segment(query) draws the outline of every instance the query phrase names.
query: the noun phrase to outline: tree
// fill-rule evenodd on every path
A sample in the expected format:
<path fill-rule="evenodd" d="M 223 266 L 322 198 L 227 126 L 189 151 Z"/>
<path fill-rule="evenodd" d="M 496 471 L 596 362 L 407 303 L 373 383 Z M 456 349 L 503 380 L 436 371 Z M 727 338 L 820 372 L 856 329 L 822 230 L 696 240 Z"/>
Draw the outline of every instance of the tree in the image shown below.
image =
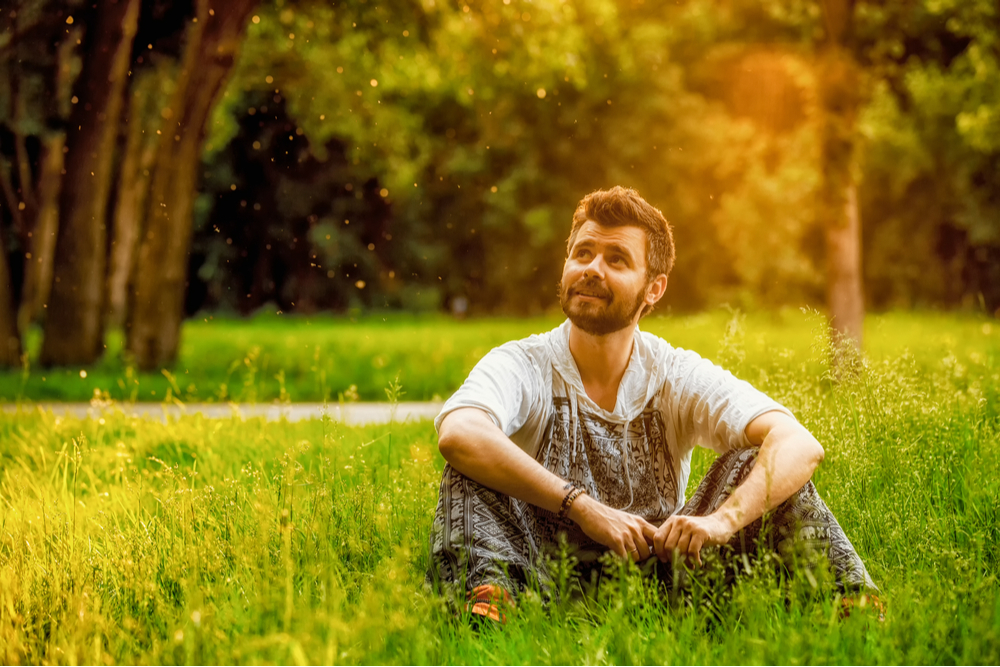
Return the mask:
<path fill-rule="evenodd" d="M 164 121 L 154 162 L 143 229 L 129 290 L 129 303 L 126 321 L 126 347 L 140 368 L 154 369 L 174 362 L 179 347 L 192 227 L 192 212 L 206 122 L 222 90 L 227 76 L 232 68 L 243 34 L 256 0 L 232 0 L 217 10 L 210 8 L 208 0 L 196 0 L 196 14 L 186 32 L 181 63 L 169 105 L 162 110 Z"/>
<path fill-rule="evenodd" d="M 827 257 L 827 305 L 832 329 L 840 340 L 849 341 L 859 349 L 862 343 L 864 315 L 861 251 L 861 225 L 856 177 L 855 148 L 857 134 L 856 125 L 858 114 L 863 102 L 864 78 L 856 61 L 848 46 L 854 11 L 854 0 L 822 0 L 825 34 L 820 50 L 818 63 L 821 116 L 821 151 L 822 195 L 821 222 L 825 230 Z"/>
<path fill-rule="evenodd" d="M 79 31 L 69 16 L 75 3 L 56 6 L 46 0 L 31 0 L 15 4 L 0 15 L 4 25 L 0 35 L 0 64 L 9 76 L 0 78 L 0 197 L 7 207 L 0 209 L 0 237 L 5 217 L 10 224 L 7 242 L 2 243 L 9 256 L 0 258 L 5 266 L 1 301 L 6 304 L 0 312 L 0 328 L 4 329 L 9 340 L 22 338 L 30 323 L 42 314 L 46 306 L 53 262 L 59 189 L 63 164 L 64 120 L 69 108 L 73 48 Z M 14 355 L 7 355 L 8 363 L 20 363 Z M 16 347 L 13 341 L 7 349 Z"/>
<path fill-rule="evenodd" d="M 110 0 L 99 4 L 94 8 L 95 15 L 86 22 L 88 28 L 83 38 L 87 44 L 82 70 L 73 88 L 75 101 L 67 129 L 65 174 L 59 199 L 60 222 L 55 254 L 55 270 L 40 360 L 43 365 L 90 364 L 103 352 L 104 332 L 105 277 L 107 252 L 106 212 L 112 181 L 118 122 L 127 80 L 128 67 L 141 4 L 139 0 Z"/>

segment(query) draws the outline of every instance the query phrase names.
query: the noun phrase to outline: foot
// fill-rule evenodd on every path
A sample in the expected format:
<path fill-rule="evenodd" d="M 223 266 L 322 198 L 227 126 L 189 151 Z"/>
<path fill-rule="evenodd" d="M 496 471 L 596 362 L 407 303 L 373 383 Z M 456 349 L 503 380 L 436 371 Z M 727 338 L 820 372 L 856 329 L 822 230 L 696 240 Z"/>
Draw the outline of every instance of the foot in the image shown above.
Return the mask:
<path fill-rule="evenodd" d="M 462 611 L 470 613 L 477 620 L 488 618 L 497 623 L 506 624 L 507 619 L 505 610 L 513 609 L 515 606 L 510 596 L 505 589 L 497 585 L 491 584 L 485 584 L 477 587 L 467 594 L 467 602 Z"/>
<path fill-rule="evenodd" d="M 851 615 L 852 611 L 856 609 L 863 612 L 868 613 L 875 617 L 880 622 L 885 622 L 885 603 L 877 596 L 872 594 L 864 593 L 854 597 L 845 597 L 841 599 L 841 618 L 845 619 Z"/>

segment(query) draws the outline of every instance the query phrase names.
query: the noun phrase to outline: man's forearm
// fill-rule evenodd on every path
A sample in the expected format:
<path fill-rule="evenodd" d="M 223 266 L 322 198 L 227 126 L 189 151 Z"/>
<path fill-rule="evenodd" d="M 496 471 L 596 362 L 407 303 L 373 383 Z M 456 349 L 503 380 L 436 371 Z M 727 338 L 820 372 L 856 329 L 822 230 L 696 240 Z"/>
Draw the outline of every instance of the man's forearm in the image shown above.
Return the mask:
<path fill-rule="evenodd" d="M 756 463 L 746 479 L 733 492 L 727 500 L 715 513 L 735 533 L 785 501 L 808 482 L 823 456 L 823 449 L 815 439 L 806 429 L 790 418 L 783 415 L 766 430 Z"/>
<path fill-rule="evenodd" d="M 473 408 L 464 408 L 453 412 L 446 416 L 441 429 L 439 448 L 445 459 L 459 472 L 491 489 L 557 513 L 566 493 L 565 481 L 547 470 L 510 440 L 483 411 Z"/>
<path fill-rule="evenodd" d="M 707 516 L 674 515 L 661 525 L 654 536 L 654 549 L 660 560 L 667 561 L 675 550 L 701 562 L 700 552 L 703 546 L 725 544 L 740 530 L 789 498 L 807 482 L 823 456 L 823 448 L 808 431 L 787 414 L 773 410 L 756 418 L 747 426 L 746 435 L 751 444 L 760 446 L 758 458 L 752 470 L 719 509 Z"/>

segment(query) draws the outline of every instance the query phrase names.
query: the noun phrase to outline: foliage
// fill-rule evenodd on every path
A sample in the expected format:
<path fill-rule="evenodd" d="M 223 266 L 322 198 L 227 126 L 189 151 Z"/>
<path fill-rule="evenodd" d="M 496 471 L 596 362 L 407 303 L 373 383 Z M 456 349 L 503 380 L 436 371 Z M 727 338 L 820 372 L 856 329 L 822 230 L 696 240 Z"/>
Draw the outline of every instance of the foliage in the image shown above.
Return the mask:
<path fill-rule="evenodd" d="M 471 300 L 473 311 L 531 313 L 551 305 L 563 253 L 561 248 L 572 211 L 581 193 L 614 182 L 635 186 L 666 211 L 676 228 L 680 248 L 675 305 L 691 307 L 728 294 L 727 283 L 741 281 L 744 297 L 762 285 L 758 275 L 733 275 L 726 265 L 742 266 L 744 245 L 726 238 L 730 227 L 745 226 L 741 205 L 771 184 L 745 184 L 746 174 L 762 170 L 769 141 L 685 85 L 684 63 L 670 57 L 681 30 L 673 27 L 668 6 L 651 21 L 648 9 L 603 3 L 536 2 L 501 5 L 390 5 L 377 7 L 378 22 L 364 21 L 364 7 L 278 7 L 252 28 L 224 115 L 260 114 L 261 80 L 274 83 L 274 102 L 284 104 L 272 121 L 284 129 L 276 152 L 329 160 L 330 186 L 289 188 L 300 207 L 258 213 L 276 227 L 308 229 L 318 261 L 314 271 L 337 296 L 315 299 L 333 305 L 408 306 L 422 287 L 424 304 L 448 303 L 460 296 Z M 781 303 L 815 289 L 816 267 L 767 284 Z M 802 209 L 800 198 L 783 203 L 764 193 L 763 218 Z M 233 150 L 253 137 L 234 135 L 233 125 L 220 120 L 214 146 L 233 137 Z M 704 224 L 729 190 L 751 189 L 713 218 L 717 225 Z M 245 208 L 211 219 L 218 228 L 254 216 Z M 219 302 L 241 308 L 247 289 L 221 295 Z M 383 193 L 392 217 L 371 202 L 371 193 Z M 790 173 L 802 173 L 801 160 L 791 159 Z M 789 246 L 772 227 L 773 245 Z M 790 218 L 801 235 L 802 214 Z M 285 311 L 293 299 L 275 295 Z M 228 162 L 230 170 L 239 171 L 242 158 Z M 261 305 L 250 295 L 248 307 Z"/>
<path fill-rule="evenodd" d="M 189 308 L 226 306 L 246 313 L 273 299 L 282 308 L 431 308 L 469 298 L 473 311 L 529 313 L 551 306 L 571 211 L 582 193 L 614 182 L 634 186 L 666 212 L 674 227 L 679 251 L 671 291 L 673 307 L 689 308 L 727 301 L 749 307 L 822 302 L 825 253 L 817 222 L 819 181 L 814 51 L 823 38 L 822 12 L 815 2 L 718 3 L 596 2 L 410 3 L 322 5 L 278 3 L 253 26 L 225 106 L 218 111 L 209 171 L 244 174 L 245 145 L 261 132 L 259 155 L 274 164 L 295 157 L 286 177 L 274 176 L 276 205 L 256 201 L 263 183 L 251 177 L 230 194 L 228 180 L 211 190 L 230 205 L 206 206 L 205 248 L 219 248 L 249 225 L 268 225 L 270 237 L 312 238 L 310 269 L 288 280 L 285 270 L 224 248 L 204 264 L 205 295 L 189 302 Z M 865 140 L 861 189 L 869 299 L 875 306 L 977 303 L 992 312 L 1000 303 L 990 280 L 995 266 L 994 157 L 991 102 L 995 97 L 996 32 L 990 3 L 859 3 L 852 45 L 874 91 L 860 127 Z M 210 276 L 228 276 L 269 275 L 271 290 L 245 278 L 241 287 L 225 287 Z"/>
<path fill-rule="evenodd" d="M 279 221 L 306 220 L 318 259 L 315 273 L 341 284 L 335 304 L 394 305 L 413 302 L 406 283 L 423 286 L 429 306 L 459 296 L 471 297 L 474 310 L 536 312 L 550 303 L 557 279 L 565 230 L 580 190 L 611 181 L 636 182 L 635 168 L 670 161 L 669 150 L 683 138 L 672 123 L 686 99 L 675 66 L 663 60 L 668 32 L 660 25 L 635 26 L 610 3 L 540 3 L 453 7 L 445 5 L 342 6 L 276 7 L 253 26 L 228 98 L 231 106 L 217 115 L 274 113 L 273 105 L 285 99 L 287 137 L 299 154 L 328 160 L 336 188 L 298 188 L 296 211 L 278 204 Z M 391 221 L 373 204 L 360 211 L 352 199 L 370 200 L 369 193 L 378 193 L 391 208 Z M 255 108 L 264 81 L 274 85 L 274 101 Z M 214 146 L 233 136 L 233 125 L 220 120 Z M 643 189 L 654 201 L 663 198 L 660 181 Z M 233 145 L 251 139 L 236 135 Z"/>
<path fill-rule="evenodd" d="M 881 303 L 900 305 L 983 302 L 995 309 L 993 293 L 998 282 L 997 259 L 1000 255 L 1000 206 L 996 197 L 1000 164 L 1000 118 L 996 111 L 1000 102 L 1000 49 L 995 2 L 926 2 L 893 40 L 893 53 L 862 123 L 868 143 L 864 169 L 867 186 L 861 190 L 865 201 L 867 271 L 870 293 Z M 924 258 L 932 254 L 941 261 L 928 263 Z M 908 243 L 898 242 L 905 234 Z"/>
<path fill-rule="evenodd" d="M 31 412 L 0 416 L 0 499 L 0 654 L 4 663 L 440 663 L 685 663 L 996 663 L 1000 657 L 997 509 L 1000 504 L 1000 423 L 996 339 L 970 340 L 970 330 L 953 329 L 951 345 L 965 345 L 968 357 L 959 358 L 914 335 L 912 352 L 885 354 L 855 379 L 833 387 L 825 379 L 826 347 L 764 356 L 754 353 L 760 322 L 735 319 L 719 352 L 738 372 L 786 402 L 827 449 L 815 483 L 859 551 L 889 604 L 884 625 L 861 612 L 841 621 L 835 596 L 811 593 L 805 581 L 778 582 L 766 569 L 742 579 L 727 595 L 669 599 L 630 568 L 594 598 L 569 598 L 546 609 L 526 598 L 503 631 L 475 633 L 423 585 L 429 531 L 442 461 L 436 454 L 429 422 L 352 428 L 327 420 L 295 423 L 189 418 L 163 423 L 129 419 L 110 406 L 100 420 L 77 421 Z M 695 481 L 705 472 L 712 454 L 698 449 L 691 468 Z"/>

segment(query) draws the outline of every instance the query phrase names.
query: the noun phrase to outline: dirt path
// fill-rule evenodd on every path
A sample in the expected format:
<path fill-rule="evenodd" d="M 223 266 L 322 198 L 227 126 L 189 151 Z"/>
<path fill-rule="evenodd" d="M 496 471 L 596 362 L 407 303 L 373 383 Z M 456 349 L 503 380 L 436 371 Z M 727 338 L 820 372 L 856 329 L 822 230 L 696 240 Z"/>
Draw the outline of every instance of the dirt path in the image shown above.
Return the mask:
<path fill-rule="evenodd" d="M 164 421 L 172 417 L 200 414 L 212 419 L 263 417 L 269 421 L 287 420 L 294 421 L 321 419 L 325 413 L 330 419 L 353 425 L 388 422 L 393 419 L 400 422 L 434 418 L 441 409 L 442 402 L 402 402 L 397 404 L 394 411 L 392 405 L 387 403 L 356 403 L 334 404 L 310 403 L 276 404 L 227 404 L 193 403 L 180 405 L 157 403 L 116 403 L 107 406 L 89 403 L 42 403 L 0 404 L 0 409 L 7 413 L 12 413 L 40 410 L 60 416 L 68 416 L 83 419 L 97 419 L 106 411 L 121 411 L 128 415 Z"/>

